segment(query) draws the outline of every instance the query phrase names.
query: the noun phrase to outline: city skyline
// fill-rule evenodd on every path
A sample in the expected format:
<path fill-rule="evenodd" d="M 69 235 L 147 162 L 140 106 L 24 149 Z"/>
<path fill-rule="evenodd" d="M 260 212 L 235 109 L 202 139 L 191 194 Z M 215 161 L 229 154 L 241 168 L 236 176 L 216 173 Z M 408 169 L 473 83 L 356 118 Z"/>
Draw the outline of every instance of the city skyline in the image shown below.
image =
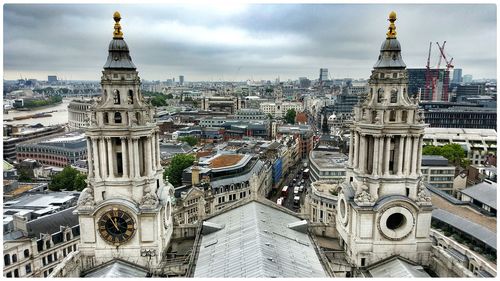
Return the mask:
<path fill-rule="evenodd" d="M 381 34 L 372 30 L 384 30 L 388 21 L 376 16 L 394 10 L 398 13 L 397 29 L 398 37 L 403 41 L 403 55 L 408 68 L 424 68 L 426 63 L 429 41 L 441 43 L 446 40 L 446 54 L 454 58 L 454 67 L 463 69 L 463 74 L 472 74 L 474 78 L 496 78 L 496 6 L 492 4 L 393 5 L 389 4 L 364 5 L 360 4 L 281 4 L 277 5 L 257 4 L 233 4 L 215 7 L 207 5 L 97 5 L 50 4 L 34 5 L 6 4 L 4 10 L 4 79 L 32 78 L 46 80 L 48 75 L 56 75 L 68 80 L 99 80 L 98 74 L 106 55 L 102 50 L 113 29 L 102 29 L 112 21 L 108 15 L 117 9 L 121 12 L 124 36 L 133 51 L 134 62 L 141 70 L 140 76 L 147 80 L 163 80 L 184 75 L 186 81 L 230 81 L 288 79 L 296 80 L 300 77 L 319 78 L 319 68 L 328 68 L 332 78 L 369 78 L 369 70 L 377 58 Z M 433 47 L 431 65 L 437 65 L 438 49 Z"/>

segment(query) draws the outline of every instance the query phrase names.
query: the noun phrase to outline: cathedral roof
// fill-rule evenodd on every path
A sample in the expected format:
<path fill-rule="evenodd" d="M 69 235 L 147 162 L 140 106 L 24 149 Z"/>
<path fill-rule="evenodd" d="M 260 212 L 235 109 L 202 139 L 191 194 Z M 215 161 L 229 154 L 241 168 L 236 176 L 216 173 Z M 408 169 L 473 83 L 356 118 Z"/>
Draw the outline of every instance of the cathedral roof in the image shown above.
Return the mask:
<path fill-rule="evenodd" d="M 406 67 L 401 55 L 401 46 L 399 42 L 396 37 L 396 34 L 394 22 L 396 21 L 396 14 L 392 11 L 388 19 L 391 23 L 389 27 L 389 31 L 386 39 L 382 44 L 378 60 L 374 66 L 375 69 L 388 68 L 395 68 L 397 69 Z"/>
<path fill-rule="evenodd" d="M 119 12 L 115 12 L 114 16 L 115 24 L 114 29 L 115 27 L 114 35 L 109 45 L 108 51 L 109 51 L 107 60 L 104 66 L 104 69 L 128 69 L 135 70 L 136 68 L 132 61 L 129 53 L 129 49 L 126 43 L 123 38 L 123 34 L 121 31 L 121 27 L 119 22 L 121 19 Z"/>

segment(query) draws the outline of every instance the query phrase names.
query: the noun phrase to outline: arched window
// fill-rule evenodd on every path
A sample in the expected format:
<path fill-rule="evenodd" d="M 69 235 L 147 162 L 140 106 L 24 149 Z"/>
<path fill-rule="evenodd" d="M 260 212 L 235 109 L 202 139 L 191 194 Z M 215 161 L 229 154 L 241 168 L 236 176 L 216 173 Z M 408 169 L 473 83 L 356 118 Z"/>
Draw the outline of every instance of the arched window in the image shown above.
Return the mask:
<path fill-rule="evenodd" d="M 114 123 L 117 123 L 118 124 L 122 122 L 122 120 L 121 113 L 119 112 L 115 112 L 114 117 Z"/>
<path fill-rule="evenodd" d="M 114 90 L 114 104 L 120 104 L 120 94 L 118 90 Z"/>
<path fill-rule="evenodd" d="M 134 91 L 130 90 L 128 92 L 128 102 L 129 104 L 133 104 L 133 92 Z"/>
<path fill-rule="evenodd" d="M 66 241 L 70 241 L 71 239 L 71 233 L 68 232 L 66 235 Z"/>
<path fill-rule="evenodd" d="M 106 112 L 104 112 L 103 115 L 104 120 L 104 124 L 108 124 L 109 122 L 108 113 Z"/>
<path fill-rule="evenodd" d="M 18 255 L 14 254 L 12 256 L 12 261 L 13 263 L 17 262 L 17 256 Z"/>
<path fill-rule="evenodd" d="M 391 103 L 397 103 L 397 91 L 398 93 L 397 89 L 392 89 L 391 92 Z"/>
<path fill-rule="evenodd" d="M 381 87 L 378 91 L 377 101 L 378 103 L 382 103 L 383 99 L 384 91 Z"/>
<path fill-rule="evenodd" d="M 24 252 L 24 256 L 25 258 L 29 258 L 30 253 L 29 250 L 30 249 L 25 249 Z"/>
<path fill-rule="evenodd" d="M 5 255 L 4 256 L 4 266 L 7 266 L 11 264 L 10 256 L 11 255 L 7 254 Z"/>

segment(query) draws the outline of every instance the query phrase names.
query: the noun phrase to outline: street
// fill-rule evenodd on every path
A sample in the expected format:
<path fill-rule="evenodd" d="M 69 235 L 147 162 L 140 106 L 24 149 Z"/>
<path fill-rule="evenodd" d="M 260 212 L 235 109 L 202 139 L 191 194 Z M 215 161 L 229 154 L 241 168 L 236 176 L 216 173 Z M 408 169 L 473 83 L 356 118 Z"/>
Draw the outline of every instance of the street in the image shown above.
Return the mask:
<path fill-rule="evenodd" d="M 302 185 L 304 186 L 302 192 L 299 192 L 300 200 L 300 205 L 304 204 L 304 199 L 306 191 L 309 186 L 309 179 L 303 179 L 302 171 L 303 169 L 303 165 L 295 165 L 293 170 L 289 173 L 284 183 L 277 188 L 275 193 L 269 199 L 276 203 L 278 198 L 282 197 L 282 191 L 283 186 L 288 185 L 288 192 L 286 198 L 283 199 L 282 205 L 292 211 L 296 212 L 300 209 L 294 206 L 293 197 L 294 199 L 294 187 L 296 186 L 298 187 Z M 301 183 L 302 179 L 304 181 Z"/>

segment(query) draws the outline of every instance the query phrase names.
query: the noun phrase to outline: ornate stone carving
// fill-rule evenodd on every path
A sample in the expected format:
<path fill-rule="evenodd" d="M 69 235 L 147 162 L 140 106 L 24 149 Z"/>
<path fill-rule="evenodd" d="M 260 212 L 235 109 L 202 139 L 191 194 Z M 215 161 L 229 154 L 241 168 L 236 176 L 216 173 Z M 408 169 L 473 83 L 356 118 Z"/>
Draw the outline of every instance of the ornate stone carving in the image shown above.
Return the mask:
<path fill-rule="evenodd" d="M 144 190 L 145 195 L 142 197 L 141 202 L 141 207 L 155 207 L 158 203 L 158 199 L 157 195 L 154 192 L 153 193 L 149 187 Z"/>
<path fill-rule="evenodd" d="M 418 184 L 417 198 L 417 202 L 428 205 L 432 204 L 431 201 L 431 197 L 427 190 L 427 189 L 424 185 L 421 180 L 420 180 Z"/>
<path fill-rule="evenodd" d="M 355 203 L 362 205 L 368 204 L 372 205 L 370 204 L 375 201 L 373 197 L 369 192 L 369 188 L 366 184 L 366 180 L 363 180 L 363 183 L 357 186 L 356 194 L 354 199 Z"/>
<path fill-rule="evenodd" d="M 79 207 L 83 207 L 87 206 L 89 207 L 93 207 L 95 204 L 93 193 L 93 189 L 90 187 L 86 187 L 81 193 L 77 202 L 77 206 Z"/>

